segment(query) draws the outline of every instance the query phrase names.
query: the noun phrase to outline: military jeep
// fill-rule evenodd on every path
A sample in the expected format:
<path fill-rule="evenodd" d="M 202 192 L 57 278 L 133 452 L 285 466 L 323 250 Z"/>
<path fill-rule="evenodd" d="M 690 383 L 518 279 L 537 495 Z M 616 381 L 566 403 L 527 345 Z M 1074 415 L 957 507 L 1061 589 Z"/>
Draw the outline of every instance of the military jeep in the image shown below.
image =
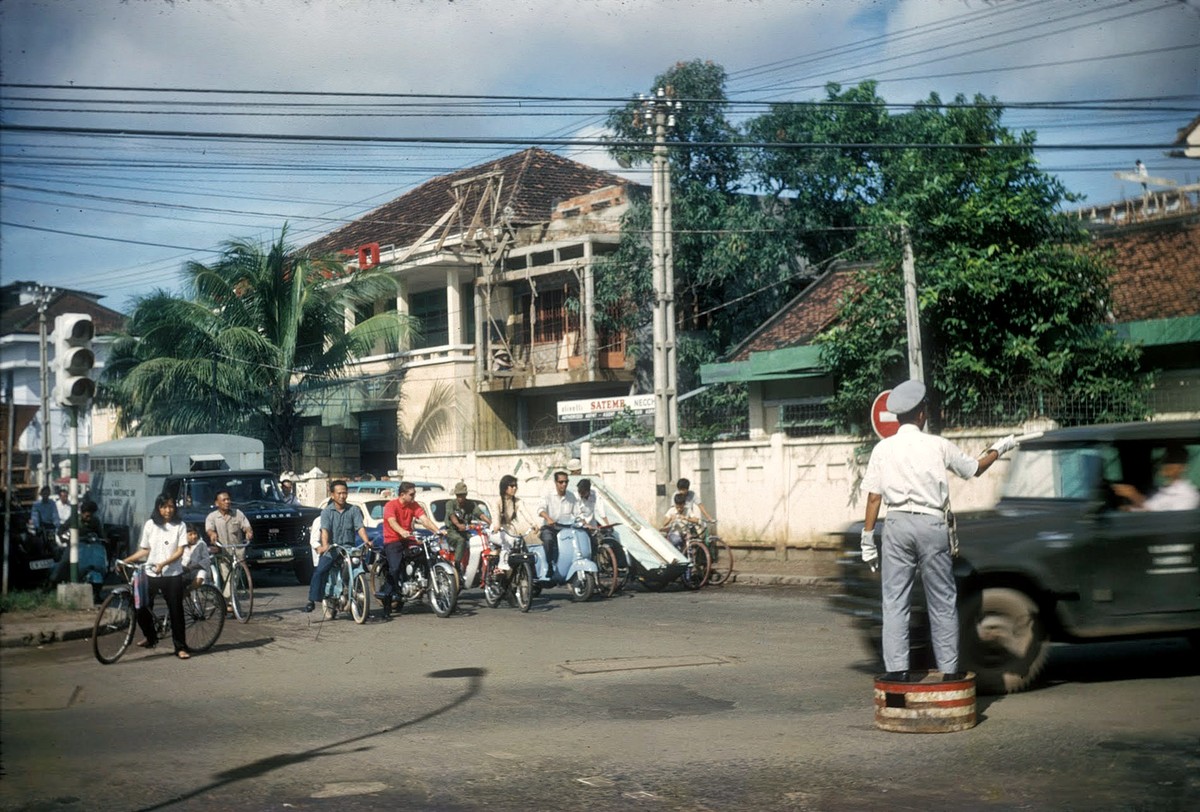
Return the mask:
<path fill-rule="evenodd" d="M 1155 492 L 1159 460 L 1167 447 L 1182 444 L 1190 454 L 1186 478 L 1200 484 L 1200 420 L 1103 425 L 1055 430 L 1022 444 L 1013 457 L 1000 500 L 992 510 L 958 515 L 959 557 L 955 560 L 960 626 L 960 669 L 974 671 L 980 693 L 1018 692 L 1033 684 L 1046 663 L 1049 642 L 1082 642 L 1162 636 L 1186 636 L 1200 646 L 1200 576 L 1197 554 L 1200 543 L 1200 509 L 1157 511 L 1135 510 L 1112 489 L 1114 483 L 1130 484 L 1146 495 Z M 843 531 L 841 594 L 833 599 L 836 610 L 848 614 L 876 654 L 881 640 L 881 580 L 862 563 L 859 548 L 860 522 Z M 933 667 L 927 619 L 918 575 L 911 614 L 912 669 Z"/>

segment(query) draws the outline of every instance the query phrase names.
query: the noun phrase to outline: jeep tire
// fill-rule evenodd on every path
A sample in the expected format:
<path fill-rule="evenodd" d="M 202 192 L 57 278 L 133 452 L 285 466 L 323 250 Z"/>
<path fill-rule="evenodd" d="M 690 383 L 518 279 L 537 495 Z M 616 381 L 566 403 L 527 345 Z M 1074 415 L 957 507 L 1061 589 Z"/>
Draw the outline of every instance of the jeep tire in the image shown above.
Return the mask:
<path fill-rule="evenodd" d="M 1030 687 L 1043 669 L 1048 655 L 1048 636 L 1037 603 L 1023 592 L 1013 588 L 992 587 L 968 594 L 959 605 L 960 638 L 959 670 L 976 672 L 976 690 L 982 694 L 999 694 L 1019 692 Z"/>

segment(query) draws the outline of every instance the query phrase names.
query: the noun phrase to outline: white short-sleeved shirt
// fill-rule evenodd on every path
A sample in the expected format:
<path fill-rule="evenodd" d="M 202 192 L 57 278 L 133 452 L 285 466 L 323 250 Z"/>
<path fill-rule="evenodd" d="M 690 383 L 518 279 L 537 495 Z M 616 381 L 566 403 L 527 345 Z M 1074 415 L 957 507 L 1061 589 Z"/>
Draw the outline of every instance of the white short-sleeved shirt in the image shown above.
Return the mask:
<path fill-rule="evenodd" d="M 978 461 L 966 455 L 952 443 L 942 437 L 924 433 L 914 424 L 903 424 L 895 435 L 880 442 L 873 451 L 861 487 L 863 492 L 880 494 L 885 505 L 892 508 L 905 508 L 922 512 L 941 513 L 949 503 L 949 486 L 946 472 L 951 471 L 965 480 L 974 476 L 978 470 Z"/>
<path fill-rule="evenodd" d="M 1144 501 L 1141 509 L 1148 511 L 1164 511 L 1191 510 L 1200 507 L 1200 491 L 1187 479 L 1181 478 L 1167 485 L 1162 487 Z"/>
<path fill-rule="evenodd" d="M 143 527 L 139 547 L 150 551 L 146 563 L 156 566 L 170 558 L 181 548 L 186 548 L 186 530 L 183 522 L 172 522 L 159 526 L 152 520 L 148 520 Z M 181 561 L 177 560 L 157 573 L 158 577 L 168 577 L 182 574 L 183 568 Z"/>
<path fill-rule="evenodd" d="M 576 516 L 588 523 L 598 522 L 602 518 L 607 520 L 607 507 L 602 497 L 593 489 L 586 500 L 577 496 Z"/>
<path fill-rule="evenodd" d="M 574 519 L 578 502 L 578 496 L 569 489 L 560 497 L 555 489 L 545 494 L 539 506 L 539 515 L 543 510 L 549 515 L 552 521 L 564 524 L 571 524 Z"/>

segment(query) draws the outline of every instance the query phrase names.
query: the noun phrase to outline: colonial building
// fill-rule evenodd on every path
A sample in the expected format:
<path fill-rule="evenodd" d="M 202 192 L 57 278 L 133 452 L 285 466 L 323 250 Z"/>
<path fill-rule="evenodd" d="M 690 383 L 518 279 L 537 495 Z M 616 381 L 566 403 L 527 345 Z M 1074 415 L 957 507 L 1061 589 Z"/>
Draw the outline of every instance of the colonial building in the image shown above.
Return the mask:
<path fill-rule="evenodd" d="M 303 466 L 319 465 L 323 470 L 380 472 L 396 467 L 396 453 L 504 450 L 567 440 L 579 430 L 557 420 L 558 401 L 628 394 L 633 375 L 622 335 L 605 334 L 595 319 L 595 271 L 597 262 L 617 248 L 622 217 L 638 189 L 622 178 L 535 148 L 436 178 L 307 246 L 312 253 L 345 255 L 351 270 L 381 265 L 398 282 L 398 296 L 376 302 L 372 314 L 392 307 L 415 318 L 420 336 L 398 354 L 381 353 L 361 360 L 352 385 L 332 388 L 319 413 L 309 417 L 302 448 Z"/>

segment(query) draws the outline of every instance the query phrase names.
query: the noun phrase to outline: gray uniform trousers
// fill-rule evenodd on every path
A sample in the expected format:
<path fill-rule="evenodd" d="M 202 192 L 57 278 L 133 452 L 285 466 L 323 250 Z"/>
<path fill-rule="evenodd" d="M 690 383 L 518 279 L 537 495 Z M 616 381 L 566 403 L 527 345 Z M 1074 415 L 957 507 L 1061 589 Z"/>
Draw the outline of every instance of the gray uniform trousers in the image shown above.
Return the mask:
<path fill-rule="evenodd" d="M 919 569 L 923 584 L 931 630 L 931 641 L 938 669 L 946 673 L 958 671 L 958 620 L 956 604 L 956 589 L 948 543 L 948 532 L 944 517 L 893 510 L 888 512 L 882 534 L 881 564 L 883 626 L 883 654 L 886 671 L 904 671 L 909 669 L 910 596 L 915 574 Z"/>

